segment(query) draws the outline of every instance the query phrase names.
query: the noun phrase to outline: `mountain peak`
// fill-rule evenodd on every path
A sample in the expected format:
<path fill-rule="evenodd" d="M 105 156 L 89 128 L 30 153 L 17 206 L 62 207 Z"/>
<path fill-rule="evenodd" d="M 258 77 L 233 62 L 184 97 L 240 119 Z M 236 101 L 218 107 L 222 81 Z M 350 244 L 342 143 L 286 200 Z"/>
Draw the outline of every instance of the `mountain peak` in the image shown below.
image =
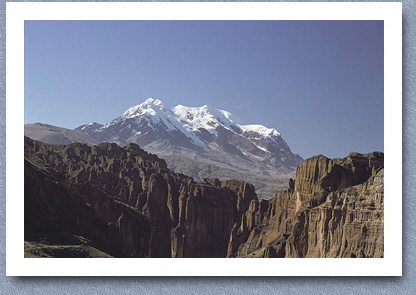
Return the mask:
<path fill-rule="evenodd" d="M 127 110 L 119 117 L 106 125 L 110 126 L 128 119 L 139 120 L 135 123 L 129 123 L 132 131 L 135 135 L 138 128 L 131 127 L 140 123 L 144 118 L 151 130 L 156 130 L 160 124 L 165 126 L 166 131 L 177 131 L 181 132 L 196 145 L 202 147 L 206 147 L 201 137 L 201 130 L 205 130 L 215 137 L 218 137 L 218 127 L 223 127 L 235 135 L 245 137 L 255 141 L 259 140 L 262 138 L 268 139 L 275 143 L 280 134 L 276 129 L 257 124 L 244 125 L 239 119 L 228 111 L 218 109 L 208 104 L 198 107 L 189 107 L 180 104 L 172 108 L 163 105 L 161 100 L 150 97 L 140 104 L 132 107 Z M 280 143 L 282 151 L 289 150 L 286 143 Z M 255 143 L 251 142 L 264 152 L 268 148 L 260 147 Z M 129 137 L 131 133 L 126 133 Z"/>
<path fill-rule="evenodd" d="M 146 99 L 141 105 L 163 105 L 162 101 L 158 99 L 150 98 Z"/>
<path fill-rule="evenodd" d="M 142 103 L 129 108 L 122 114 L 121 118 L 125 118 L 124 119 L 136 117 L 146 114 L 154 115 L 156 114 L 156 110 L 161 109 L 163 109 L 163 104 L 161 100 L 152 98 L 148 98 Z"/>
<path fill-rule="evenodd" d="M 245 177 L 251 174 L 256 180 L 256 184 L 263 188 L 262 194 L 269 194 L 275 189 L 276 181 L 275 177 L 279 177 L 283 173 L 292 173 L 302 160 L 300 156 L 292 153 L 290 148 L 276 129 L 257 124 L 244 124 L 230 112 L 216 108 L 209 104 L 194 106 L 177 105 L 173 107 L 165 105 L 158 99 L 148 98 L 141 103 L 126 110 L 123 114 L 104 126 L 99 125 L 95 129 L 93 125 L 80 126 L 79 130 L 86 133 L 100 142 L 114 142 L 124 145 L 130 143 L 135 143 L 145 150 L 159 155 L 165 158 L 172 167 L 178 167 L 177 172 L 185 172 L 197 179 L 203 177 L 222 177 L 229 174 L 235 177 Z M 260 180 L 263 175 L 267 181 Z"/>

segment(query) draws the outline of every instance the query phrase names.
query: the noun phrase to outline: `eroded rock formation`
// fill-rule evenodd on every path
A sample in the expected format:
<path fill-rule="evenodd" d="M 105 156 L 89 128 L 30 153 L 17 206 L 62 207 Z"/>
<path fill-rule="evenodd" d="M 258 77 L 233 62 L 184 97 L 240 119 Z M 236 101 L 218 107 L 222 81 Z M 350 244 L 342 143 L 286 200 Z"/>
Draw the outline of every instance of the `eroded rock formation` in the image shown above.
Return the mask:
<path fill-rule="evenodd" d="M 73 144 L 61 146 L 47 145 L 25 137 L 25 240 L 29 242 L 56 245 L 86 244 L 115 257 L 226 257 L 231 231 L 236 220 L 239 220 L 252 200 L 257 198 L 254 188 L 251 184 L 235 180 L 220 182 L 216 179 L 206 180 L 196 184 L 192 178 L 167 170 L 165 161 L 140 149 L 136 144 L 130 144 L 122 148 L 115 144 L 103 143 L 92 147 L 80 144 Z"/>
<path fill-rule="evenodd" d="M 375 152 L 368 154 L 351 153 L 345 159 L 329 159 L 323 156 L 316 156 L 304 161 L 297 169 L 296 180 L 289 182 L 289 189 L 280 192 L 273 198 L 268 201 L 258 202 L 254 199 L 243 217 L 240 228 L 234 228 L 230 241 L 228 252 L 228 257 L 383 257 L 384 238 L 383 234 L 384 224 L 383 206 L 384 184 L 383 154 Z"/>
<path fill-rule="evenodd" d="M 258 200 L 253 185 L 237 180 L 220 181 L 216 179 L 203 179 L 199 182 L 182 174 L 174 173 L 167 169 L 165 161 L 140 149 L 136 144 L 129 144 L 123 148 L 115 144 L 107 143 L 91 146 L 76 143 L 67 145 L 50 145 L 25 138 L 25 247 L 27 256 L 64 257 L 383 257 L 383 153 L 351 154 L 343 159 L 331 159 L 321 156 L 314 157 L 305 161 L 298 167 L 296 179 L 289 181 L 289 189 L 280 192 L 270 200 Z"/>

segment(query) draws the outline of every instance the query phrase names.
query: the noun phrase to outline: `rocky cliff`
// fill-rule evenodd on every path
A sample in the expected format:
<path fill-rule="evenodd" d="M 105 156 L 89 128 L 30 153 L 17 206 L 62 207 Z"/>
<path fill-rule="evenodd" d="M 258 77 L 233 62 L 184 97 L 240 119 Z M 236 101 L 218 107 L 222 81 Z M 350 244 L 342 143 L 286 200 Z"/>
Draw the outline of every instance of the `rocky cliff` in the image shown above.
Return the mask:
<path fill-rule="evenodd" d="M 105 254 L 116 257 L 225 257 L 232 228 L 247 209 L 250 202 L 257 199 L 253 185 L 235 180 L 219 182 L 215 179 L 207 179 L 197 183 L 191 178 L 168 170 L 165 161 L 140 149 L 136 144 L 129 144 L 123 148 L 115 144 L 105 143 L 90 147 L 82 144 L 58 145 L 50 145 L 25 138 L 25 237 L 27 254 L 38 256 L 70 257 L 80 255 L 84 257 L 101 257 Z"/>
<path fill-rule="evenodd" d="M 220 181 L 214 178 L 203 179 L 199 182 L 182 174 L 174 173 L 166 168 L 166 162 L 132 144 L 121 147 L 113 143 L 104 143 L 94 146 L 75 143 L 67 145 L 49 145 L 25 137 L 25 256 L 30 257 L 37 256 L 48 257 L 383 257 L 383 153 L 351 154 L 343 159 L 331 159 L 321 156 L 314 157 L 305 161 L 298 167 L 296 179 L 289 181 L 289 189 L 281 191 L 272 199 L 259 201 L 252 184 L 236 180 Z"/>
<path fill-rule="evenodd" d="M 249 208 L 242 218 L 241 226 L 233 229 L 228 250 L 228 257 L 383 257 L 384 238 L 383 234 L 384 224 L 383 206 L 384 202 L 384 155 L 378 152 L 367 154 L 350 153 L 345 159 L 329 159 L 323 156 L 318 156 L 305 160 L 296 170 L 296 180 L 290 180 L 288 189 L 280 192 L 273 198 L 268 201 L 252 201 Z"/>

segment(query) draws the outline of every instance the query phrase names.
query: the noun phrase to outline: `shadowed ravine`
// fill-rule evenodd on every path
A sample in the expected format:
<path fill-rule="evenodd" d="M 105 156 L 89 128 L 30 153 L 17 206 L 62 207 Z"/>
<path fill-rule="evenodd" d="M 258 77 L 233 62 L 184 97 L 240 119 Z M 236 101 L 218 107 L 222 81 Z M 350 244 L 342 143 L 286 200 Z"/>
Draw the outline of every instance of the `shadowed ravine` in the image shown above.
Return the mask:
<path fill-rule="evenodd" d="M 94 146 L 75 143 L 67 145 L 48 145 L 25 137 L 25 257 L 383 257 L 383 154 L 378 152 L 367 154 L 350 154 L 346 158 L 332 160 L 320 155 L 306 160 L 297 168 L 296 179 L 289 182 L 289 188 L 280 192 L 270 200 L 258 200 L 253 185 L 242 181 L 234 180 L 202 179 L 199 183 L 186 175 L 174 173 L 167 168 L 165 161 L 141 149 L 135 144 L 129 144 L 122 148 L 113 143 L 104 143 Z"/>

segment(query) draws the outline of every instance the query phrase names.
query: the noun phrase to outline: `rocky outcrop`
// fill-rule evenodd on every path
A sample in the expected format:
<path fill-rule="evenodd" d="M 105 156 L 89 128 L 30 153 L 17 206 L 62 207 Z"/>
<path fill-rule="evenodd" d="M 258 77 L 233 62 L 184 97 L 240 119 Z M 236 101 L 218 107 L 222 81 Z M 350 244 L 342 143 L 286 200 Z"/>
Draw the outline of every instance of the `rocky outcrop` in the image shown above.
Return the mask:
<path fill-rule="evenodd" d="M 47 145 L 25 137 L 25 240 L 32 244 L 53 245 L 86 245 L 115 257 L 226 257 L 232 228 L 247 209 L 252 200 L 257 200 L 254 188 L 251 184 L 235 180 L 220 182 L 217 178 L 196 183 L 192 178 L 167 170 L 165 161 L 140 149 L 136 144 L 129 144 L 123 148 L 111 143 L 103 143 L 92 147 L 83 144 L 57 145 Z M 76 246 L 64 249 L 79 249 Z"/>
<path fill-rule="evenodd" d="M 329 159 L 323 156 L 317 156 L 304 161 L 297 169 L 296 180 L 289 180 L 289 189 L 279 192 L 275 197 L 268 201 L 257 202 L 254 200 L 243 217 L 240 227 L 233 229 L 228 250 L 228 257 L 383 257 L 384 237 L 383 233 L 384 225 L 383 209 L 384 169 L 383 153 L 374 153 L 366 154 L 351 153 L 345 159 Z"/>
<path fill-rule="evenodd" d="M 167 170 L 165 161 L 141 149 L 135 144 L 129 144 L 122 148 L 113 143 L 104 143 L 93 146 L 75 143 L 67 145 L 50 145 L 25 138 L 25 257 L 249 257 L 384 257 L 383 234 L 384 174 L 382 153 L 360 154 L 352 153 L 343 159 L 329 159 L 323 156 L 316 156 L 305 161 L 298 167 L 296 179 L 289 179 L 289 188 L 281 191 L 272 199 L 259 201 L 253 185 L 237 180 L 221 181 L 215 178 L 205 178 L 198 182 L 187 176 Z"/>

